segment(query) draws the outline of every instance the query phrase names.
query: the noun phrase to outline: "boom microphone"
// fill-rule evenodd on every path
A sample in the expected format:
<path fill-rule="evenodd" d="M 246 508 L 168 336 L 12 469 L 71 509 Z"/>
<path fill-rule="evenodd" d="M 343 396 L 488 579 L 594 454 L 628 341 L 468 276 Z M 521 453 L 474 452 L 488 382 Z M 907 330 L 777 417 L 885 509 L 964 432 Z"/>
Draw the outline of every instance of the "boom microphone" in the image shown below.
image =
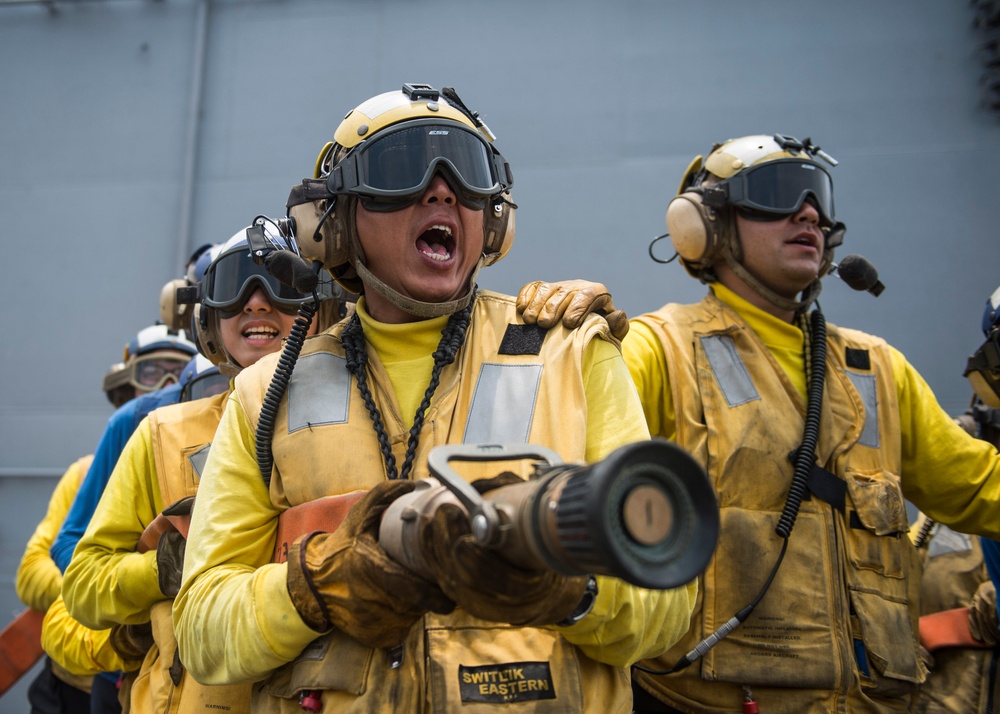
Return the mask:
<path fill-rule="evenodd" d="M 319 280 L 318 276 L 307 262 L 299 256 L 288 250 L 278 250 L 268 254 L 264 261 L 265 267 L 271 275 L 284 284 L 305 295 L 309 295 L 316 289 Z"/>
<path fill-rule="evenodd" d="M 866 291 L 877 297 L 883 292 L 884 286 L 879 279 L 877 270 L 872 263 L 860 255 L 853 254 L 845 257 L 837 266 L 837 273 L 853 290 Z"/>

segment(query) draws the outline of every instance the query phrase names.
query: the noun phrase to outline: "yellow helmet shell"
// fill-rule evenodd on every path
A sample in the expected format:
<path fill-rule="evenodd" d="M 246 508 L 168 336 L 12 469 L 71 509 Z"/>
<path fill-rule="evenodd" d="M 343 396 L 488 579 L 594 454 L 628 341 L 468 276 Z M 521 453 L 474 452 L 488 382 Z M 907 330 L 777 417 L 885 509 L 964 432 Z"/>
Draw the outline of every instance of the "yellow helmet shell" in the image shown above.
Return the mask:
<path fill-rule="evenodd" d="M 720 179 L 727 179 L 745 169 L 760 163 L 786 158 L 813 159 L 805 152 L 794 152 L 782 147 L 772 135 L 752 135 L 736 139 L 727 140 L 713 150 L 704 163 L 706 170 Z"/>
<path fill-rule="evenodd" d="M 404 91 L 398 90 L 378 95 L 366 101 L 348 114 L 336 130 L 334 137 L 335 142 L 346 149 L 352 148 L 362 141 L 389 126 L 402 121 L 428 118 L 453 120 L 478 131 L 480 130 L 466 115 L 454 107 L 446 99 L 410 99 Z"/>

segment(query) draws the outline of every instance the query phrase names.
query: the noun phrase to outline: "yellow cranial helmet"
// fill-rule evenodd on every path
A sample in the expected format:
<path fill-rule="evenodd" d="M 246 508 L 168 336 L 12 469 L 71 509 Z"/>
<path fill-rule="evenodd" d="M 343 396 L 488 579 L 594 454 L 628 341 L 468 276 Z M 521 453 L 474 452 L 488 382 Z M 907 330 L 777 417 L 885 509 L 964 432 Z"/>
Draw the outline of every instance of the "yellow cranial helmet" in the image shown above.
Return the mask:
<path fill-rule="evenodd" d="M 675 249 L 688 272 L 706 283 L 715 280 L 712 266 L 720 259 L 724 259 L 757 291 L 776 304 L 788 307 L 793 303 L 777 297 L 742 269 L 742 251 L 735 225 L 736 212 L 754 220 L 773 220 L 797 213 L 807 199 L 816 207 L 825 237 L 825 249 L 819 277 L 827 274 L 833 261 L 833 251 L 843 240 L 845 225 L 837 221 L 834 208 L 832 178 L 824 163 L 833 167 L 838 163 L 808 139 L 800 141 L 789 136 L 776 134 L 746 136 L 716 144 L 706 159 L 697 155 L 685 171 L 676 196 L 669 203 L 666 216 L 667 227 Z M 818 293 L 818 281 L 808 297 L 810 302 Z"/>
<path fill-rule="evenodd" d="M 404 311 L 423 317 L 453 313 L 470 300 L 478 267 L 496 262 L 508 252 L 514 237 L 513 205 L 508 194 L 513 181 L 509 166 L 493 143 L 494 137 L 475 111 L 471 113 L 452 88 L 437 90 L 423 84 L 404 84 L 402 90 L 379 94 L 349 112 L 318 156 L 313 178 L 293 188 L 287 204 L 300 250 L 304 258 L 321 262 L 342 285 L 353 292 L 362 292 L 361 278 Z M 438 172 L 444 177 L 462 205 L 483 211 L 484 248 L 482 257 L 471 277 L 468 294 L 454 303 L 426 304 L 400 295 L 369 273 L 356 231 L 355 214 L 359 203 L 368 211 L 382 212 L 398 210 L 419 201 Z"/>

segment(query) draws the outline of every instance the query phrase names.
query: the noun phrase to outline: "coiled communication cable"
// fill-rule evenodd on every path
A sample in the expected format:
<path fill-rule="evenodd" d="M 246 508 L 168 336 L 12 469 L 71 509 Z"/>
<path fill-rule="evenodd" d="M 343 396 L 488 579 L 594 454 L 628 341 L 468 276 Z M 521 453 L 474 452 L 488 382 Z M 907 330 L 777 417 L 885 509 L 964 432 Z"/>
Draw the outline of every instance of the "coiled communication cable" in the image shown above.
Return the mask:
<path fill-rule="evenodd" d="M 273 376 L 263 401 L 256 431 L 256 454 L 259 468 L 265 484 L 269 487 L 273 465 L 273 456 L 271 447 L 278 408 L 291 380 L 292 373 L 310 328 L 319 303 L 318 295 L 313 291 L 313 303 L 302 303 L 299 307 L 297 316 L 283 349 Z"/>

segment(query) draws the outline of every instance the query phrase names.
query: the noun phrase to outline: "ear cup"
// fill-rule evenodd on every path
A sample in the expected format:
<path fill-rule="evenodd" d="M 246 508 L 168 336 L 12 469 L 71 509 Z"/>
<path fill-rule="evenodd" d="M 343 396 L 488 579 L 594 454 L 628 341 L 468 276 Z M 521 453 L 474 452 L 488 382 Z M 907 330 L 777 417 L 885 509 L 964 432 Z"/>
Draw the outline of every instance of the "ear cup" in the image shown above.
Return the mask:
<path fill-rule="evenodd" d="M 492 265 L 505 256 L 512 246 L 515 235 L 515 210 L 506 202 L 502 201 L 494 205 L 500 207 L 499 211 L 492 205 L 485 208 L 484 223 L 484 253 L 486 257 L 484 266 Z"/>
<path fill-rule="evenodd" d="M 711 264 L 718 253 L 720 243 L 716 228 L 716 222 L 702 203 L 700 194 L 689 191 L 675 197 L 668 205 L 666 216 L 666 224 L 675 250 L 683 260 L 705 267 Z"/>
<path fill-rule="evenodd" d="M 172 330 L 176 331 L 187 327 L 188 305 L 178 304 L 177 299 L 177 290 L 188 285 L 184 279 L 174 279 L 165 284 L 161 290 L 160 301 L 160 319 L 162 323 Z"/>
<path fill-rule="evenodd" d="M 196 343 L 204 356 L 217 366 L 223 363 L 226 359 L 221 342 L 221 338 L 210 323 L 212 317 L 201 304 L 196 304 L 194 308 L 191 321 L 195 332 Z"/>

